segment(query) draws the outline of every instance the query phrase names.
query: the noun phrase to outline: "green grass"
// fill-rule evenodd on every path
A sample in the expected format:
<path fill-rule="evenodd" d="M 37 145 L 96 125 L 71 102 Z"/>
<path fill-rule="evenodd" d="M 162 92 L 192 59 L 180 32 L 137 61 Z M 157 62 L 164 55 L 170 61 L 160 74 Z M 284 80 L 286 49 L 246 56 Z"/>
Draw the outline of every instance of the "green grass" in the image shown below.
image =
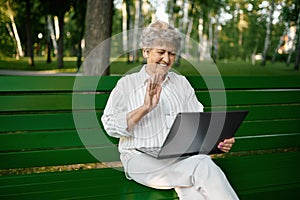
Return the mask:
<path fill-rule="evenodd" d="M 0 69 L 11 70 L 17 70 L 34 71 L 49 70 L 53 70 L 59 72 L 75 72 L 77 71 L 76 64 L 76 57 L 65 57 L 64 60 L 64 68 L 62 69 L 58 69 L 57 66 L 57 62 L 56 58 L 52 58 L 52 62 L 51 63 L 47 63 L 45 57 L 35 57 L 34 60 L 35 66 L 29 66 L 28 62 L 28 58 L 24 57 L 17 60 L 14 58 L 2 58 L 4 57 L 0 58 Z"/>
<path fill-rule="evenodd" d="M 221 61 L 216 65 L 211 62 L 195 62 L 192 64 L 187 61 L 182 59 L 182 60 L 179 66 L 173 66 L 173 70 L 184 75 L 219 75 L 217 74 L 232 76 L 246 76 L 250 75 L 257 76 L 300 76 L 300 71 L 294 71 L 292 63 L 288 68 L 285 63 L 279 62 L 274 63 L 267 62 L 266 66 L 261 66 L 259 62 L 256 63 L 256 65 L 252 65 L 251 62 L 239 61 Z M 128 73 L 133 69 L 136 71 L 141 65 L 141 63 L 135 63 L 127 64 L 124 60 L 120 59 L 113 63 L 110 68 L 110 74 L 121 74 Z"/>
<path fill-rule="evenodd" d="M 239 61 L 219 61 L 217 65 L 211 62 L 202 62 L 196 61 L 191 64 L 186 60 L 182 59 L 179 66 L 174 66 L 173 70 L 184 75 L 219 75 L 217 74 L 232 76 L 246 76 L 250 75 L 257 76 L 300 76 L 300 71 L 295 71 L 292 63 L 288 68 L 285 63 L 279 62 L 274 63 L 267 62 L 266 66 L 261 66 L 259 62 L 256 63 L 256 65 L 252 65 L 251 62 Z M 52 72 L 59 73 L 63 72 L 64 73 L 68 72 L 73 73 L 77 71 L 76 62 L 76 57 L 64 57 L 64 69 L 57 69 L 57 62 L 55 58 L 52 58 L 52 63 L 46 63 L 46 57 L 35 57 L 35 66 L 31 68 L 28 64 L 27 58 L 21 58 L 20 60 L 16 60 L 13 58 L 0 58 L 0 69 L 11 70 L 39 71 L 46 71 L 50 70 Z M 142 64 L 141 62 L 131 63 L 127 63 L 125 58 L 118 58 L 118 60 L 112 63 L 110 67 L 110 75 L 121 75 L 135 71 L 139 69 Z"/>

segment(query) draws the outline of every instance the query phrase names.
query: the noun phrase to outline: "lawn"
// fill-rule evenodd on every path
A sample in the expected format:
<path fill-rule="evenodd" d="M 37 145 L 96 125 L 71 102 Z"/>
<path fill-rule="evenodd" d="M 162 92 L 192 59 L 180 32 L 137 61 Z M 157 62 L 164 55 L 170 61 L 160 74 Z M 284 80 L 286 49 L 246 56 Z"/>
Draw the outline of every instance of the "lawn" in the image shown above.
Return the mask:
<path fill-rule="evenodd" d="M 295 71 L 292 63 L 288 68 L 285 63 L 279 62 L 274 63 L 267 62 L 266 66 L 261 66 L 258 60 L 255 66 L 250 63 L 252 62 L 238 61 L 219 61 L 216 66 L 213 62 L 206 62 L 192 61 L 188 62 L 187 60 L 182 59 L 179 66 L 174 66 L 173 70 L 184 75 L 219 75 L 217 74 L 232 76 L 245 76 L 249 75 L 258 76 L 262 75 L 273 76 L 300 76 L 300 71 Z M 46 63 L 46 58 L 42 57 L 35 57 L 35 66 L 33 67 L 28 66 L 27 62 L 27 58 L 21 58 L 20 60 L 16 60 L 13 58 L 0 58 L 0 70 L 16 70 L 35 71 L 39 71 L 43 70 L 60 73 L 73 73 L 77 71 L 76 62 L 76 57 L 64 57 L 64 69 L 57 69 L 57 63 L 55 57 L 51 63 Z M 111 64 L 110 69 L 110 75 L 121 75 L 135 71 L 139 69 L 143 62 L 132 63 L 128 64 L 125 58 L 120 58 Z"/>

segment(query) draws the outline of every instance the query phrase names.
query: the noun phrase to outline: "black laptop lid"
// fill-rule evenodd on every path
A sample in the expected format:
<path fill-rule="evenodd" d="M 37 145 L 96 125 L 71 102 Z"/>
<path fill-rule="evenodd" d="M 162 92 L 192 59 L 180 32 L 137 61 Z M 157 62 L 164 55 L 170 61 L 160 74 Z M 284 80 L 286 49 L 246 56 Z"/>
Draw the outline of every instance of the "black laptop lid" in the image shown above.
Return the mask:
<path fill-rule="evenodd" d="M 240 126 L 249 111 L 241 110 L 243 111 L 205 112 L 199 112 L 179 113 L 176 117 L 168 135 L 164 143 L 160 153 L 159 157 L 164 158 L 179 156 L 184 156 L 197 154 L 202 153 L 200 154 L 221 153 L 217 146 L 219 142 L 229 138 L 233 137 L 235 133 Z"/>

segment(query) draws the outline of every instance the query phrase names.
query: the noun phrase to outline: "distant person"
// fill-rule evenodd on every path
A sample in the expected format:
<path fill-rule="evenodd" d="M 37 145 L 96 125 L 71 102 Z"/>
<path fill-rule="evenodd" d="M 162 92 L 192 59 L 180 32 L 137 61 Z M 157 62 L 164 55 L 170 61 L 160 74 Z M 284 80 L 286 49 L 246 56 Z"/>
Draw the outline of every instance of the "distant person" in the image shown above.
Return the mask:
<path fill-rule="evenodd" d="M 181 39 L 180 35 L 173 27 L 166 23 L 161 21 L 156 21 L 144 29 L 141 38 L 141 45 L 143 56 L 147 61 L 140 71 L 126 76 L 120 79 L 113 91 L 112 91 L 101 119 L 105 129 L 110 136 L 120 138 L 119 145 L 120 157 L 124 167 L 126 177 L 146 186 L 158 189 L 169 189 L 174 188 L 181 200 L 200 200 L 204 199 L 215 200 L 233 200 L 238 198 L 222 171 L 211 159 L 209 155 L 197 155 L 186 158 L 172 159 L 163 159 L 159 160 L 134 150 L 139 147 L 156 147 L 162 145 L 173 121 L 177 113 L 182 112 L 203 112 L 203 105 L 197 100 L 194 90 L 184 76 L 169 71 L 175 61 L 176 53 L 180 48 Z M 229 152 L 235 140 L 231 138 L 219 143 L 218 148 L 224 152 Z"/>

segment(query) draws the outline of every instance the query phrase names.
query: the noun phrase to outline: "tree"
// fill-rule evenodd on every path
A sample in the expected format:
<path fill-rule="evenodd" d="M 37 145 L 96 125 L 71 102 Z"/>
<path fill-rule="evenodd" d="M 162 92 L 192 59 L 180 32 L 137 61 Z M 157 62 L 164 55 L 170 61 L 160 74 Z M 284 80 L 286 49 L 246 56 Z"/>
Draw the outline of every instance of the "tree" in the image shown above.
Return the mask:
<path fill-rule="evenodd" d="M 83 70 L 83 73 L 87 75 L 108 75 L 108 70 L 110 55 L 111 43 L 109 38 L 110 38 L 112 30 L 113 3 L 113 1 L 109 0 L 101 0 L 103 1 L 95 0 L 87 0 L 87 8 L 85 22 L 86 27 L 85 30 L 85 45 L 84 56 L 86 60 Z M 91 52 L 96 46 L 97 47 L 96 51 Z M 96 45 L 102 44 L 100 46 Z"/>
<path fill-rule="evenodd" d="M 300 9 L 299 12 L 297 22 L 297 34 L 296 34 L 298 38 L 297 43 L 298 41 L 296 53 L 295 55 L 296 55 L 294 67 L 295 70 L 299 70 L 300 56 Z"/>
<path fill-rule="evenodd" d="M 28 62 L 28 63 L 30 66 L 34 66 L 34 62 L 33 45 L 32 31 L 31 24 L 31 4 L 30 0 L 26 0 L 26 21 L 25 25 L 26 29 L 27 47 L 27 56 L 29 57 Z"/>
<path fill-rule="evenodd" d="M 65 14 L 70 8 L 72 1 L 73 0 L 63 0 L 65 1 L 58 0 L 54 0 L 50 1 L 46 0 L 41 0 L 42 4 L 46 9 L 47 7 L 48 14 L 59 17 L 58 18 L 59 30 L 58 49 L 57 56 L 57 60 L 58 68 L 63 68 L 63 64 L 64 46 L 64 18 Z"/>
<path fill-rule="evenodd" d="M 6 10 L 4 7 L 5 3 L 1 0 L 0 2 L 3 3 L 1 7 L 0 5 L 0 47 L 1 45 L 0 52 L 0 58 L 3 56 L 7 56 L 11 57 L 12 55 L 16 53 L 15 48 L 15 42 L 14 38 L 10 25 L 10 19 L 6 12 Z"/>
<path fill-rule="evenodd" d="M 7 28 L 10 33 L 11 37 L 14 39 L 16 48 L 16 59 L 19 59 L 19 57 L 23 57 L 24 55 L 23 49 L 22 48 L 21 39 L 20 39 L 16 23 L 15 22 L 15 14 L 12 8 L 11 7 L 11 3 L 10 1 L 6 1 L 5 4 L 5 6 L 1 7 L 6 11 L 4 11 L 9 18 L 10 18 L 11 24 L 12 25 L 7 24 Z"/>
<path fill-rule="evenodd" d="M 82 59 L 81 61 L 82 55 L 82 42 L 84 35 L 85 26 L 85 22 L 86 8 L 87 0 L 76 0 L 73 2 L 74 10 L 75 14 L 73 18 L 74 18 L 77 26 L 76 27 L 77 34 L 73 34 L 75 35 L 75 43 L 77 44 L 76 46 L 78 47 L 76 55 L 77 57 L 77 68 L 79 69 L 80 65 L 81 67 Z"/>
<path fill-rule="evenodd" d="M 267 55 L 270 43 L 270 39 L 272 23 L 273 16 L 275 5 L 275 0 L 272 0 L 271 7 L 269 13 L 269 20 L 267 21 L 267 25 L 266 30 L 267 30 L 265 39 L 264 48 L 263 52 L 262 57 L 261 65 L 264 66 L 265 66 L 267 57 Z"/>

